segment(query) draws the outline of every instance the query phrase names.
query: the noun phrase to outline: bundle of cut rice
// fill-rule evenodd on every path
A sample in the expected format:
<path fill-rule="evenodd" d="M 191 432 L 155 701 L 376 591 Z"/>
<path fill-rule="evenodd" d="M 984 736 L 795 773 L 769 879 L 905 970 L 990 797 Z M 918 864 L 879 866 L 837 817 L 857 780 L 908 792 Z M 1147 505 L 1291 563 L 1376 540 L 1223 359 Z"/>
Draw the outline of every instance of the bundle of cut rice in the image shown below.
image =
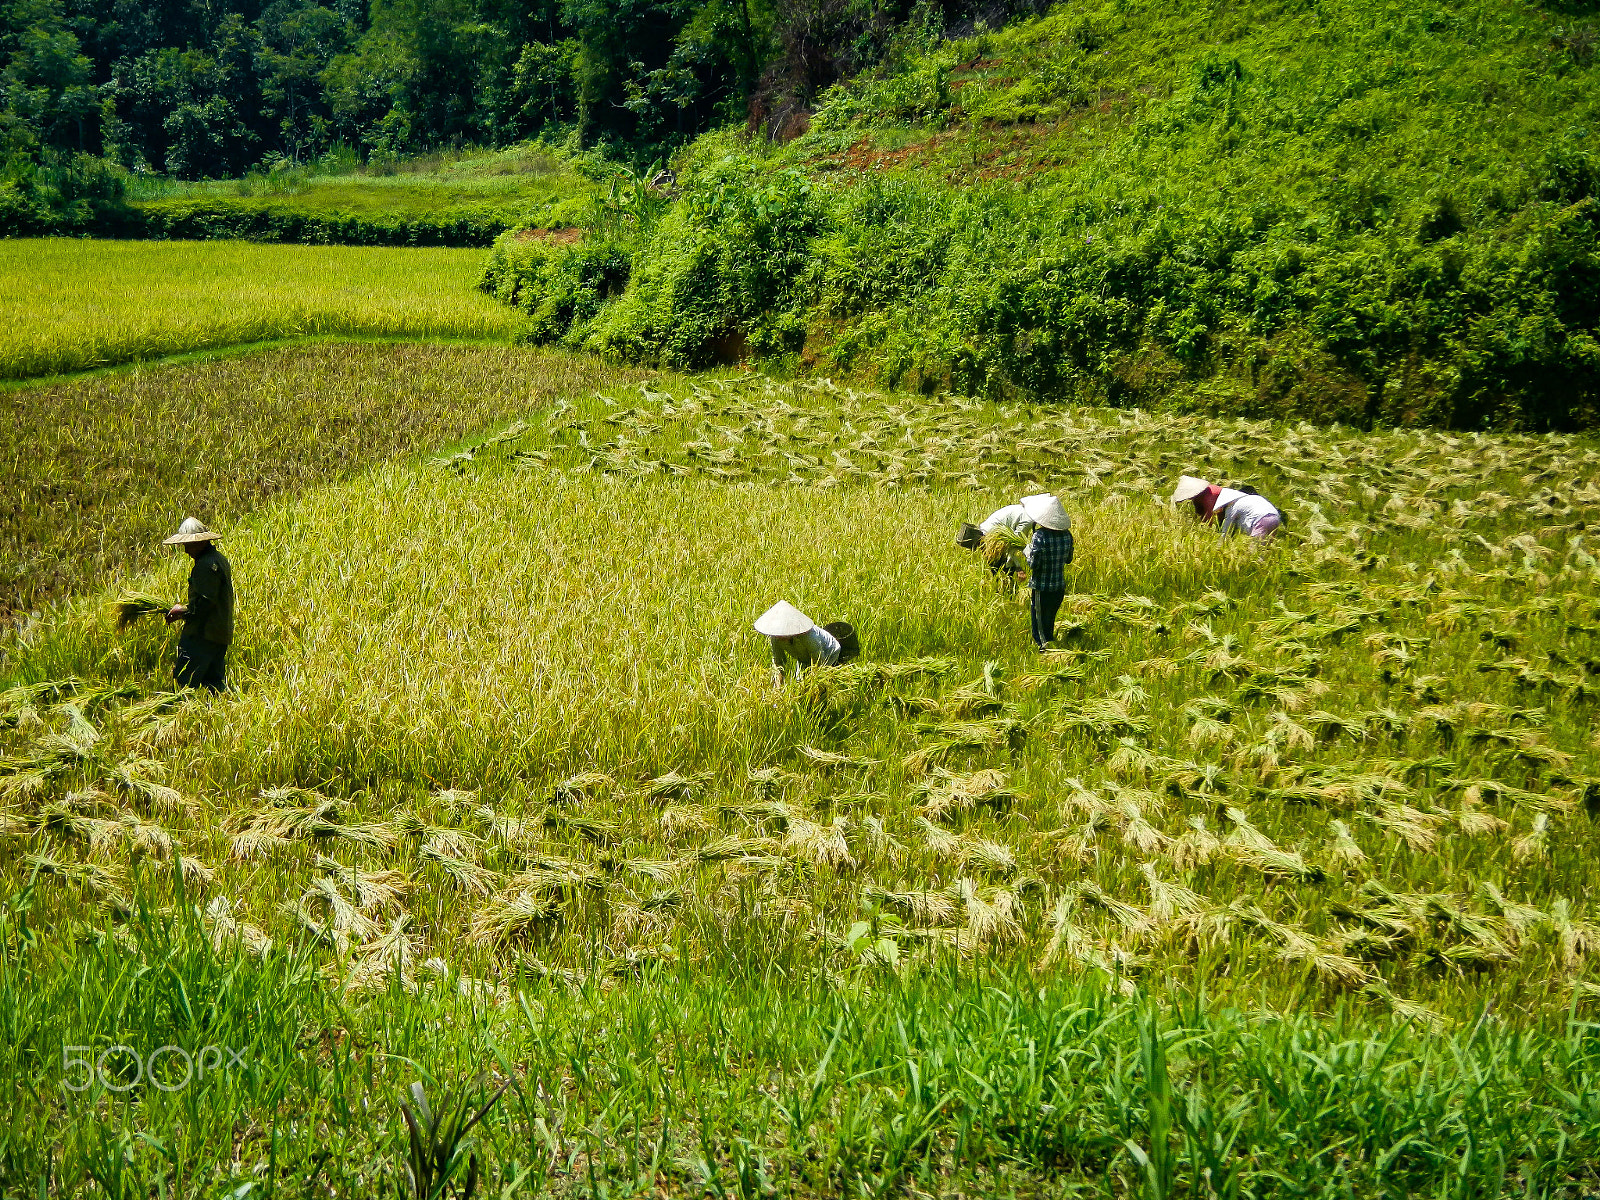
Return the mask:
<path fill-rule="evenodd" d="M 123 595 L 109 606 L 118 630 L 125 630 L 144 616 L 167 612 L 171 606 L 163 599 L 142 593 L 129 593 Z"/>

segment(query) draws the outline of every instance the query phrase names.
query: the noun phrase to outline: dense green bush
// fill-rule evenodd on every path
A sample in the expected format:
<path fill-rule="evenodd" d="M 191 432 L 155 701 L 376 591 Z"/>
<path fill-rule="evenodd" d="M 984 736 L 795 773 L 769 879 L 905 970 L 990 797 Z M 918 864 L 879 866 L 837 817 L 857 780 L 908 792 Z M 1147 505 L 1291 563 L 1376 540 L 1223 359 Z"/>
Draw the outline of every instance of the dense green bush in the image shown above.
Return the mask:
<path fill-rule="evenodd" d="M 85 154 L 63 154 L 47 150 L 39 156 L 17 151 L 0 169 L 0 237 L 79 233 L 94 229 L 126 213 L 122 174 L 102 160 Z"/>
<path fill-rule="evenodd" d="M 257 241 L 320 244 L 438 246 L 471 247 L 488 246 L 514 223 L 513 218 L 476 211 L 463 212 L 447 209 L 417 216 L 398 213 L 360 214 L 281 209 L 217 200 L 144 205 L 125 211 L 100 230 L 120 236 L 171 239 L 237 238 Z"/>
<path fill-rule="evenodd" d="M 812 261 L 807 250 L 821 226 L 825 209 L 812 183 L 798 170 L 770 171 L 748 158 L 729 156 L 709 164 L 665 215 L 634 222 L 568 247 L 507 235 L 496 242 L 481 287 L 535 317 L 534 337 L 682 368 L 697 368 L 750 351 L 765 357 L 798 350 L 806 338 L 803 308 Z"/>
<path fill-rule="evenodd" d="M 626 251 L 617 244 L 596 239 L 573 244 L 505 234 L 497 240 L 486 263 L 479 287 L 501 301 L 527 313 L 532 319 L 528 337 L 535 342 L 558 342 L 596 316 L 605 300 L 620 294 L 628 282 L 630 262 Z"/>

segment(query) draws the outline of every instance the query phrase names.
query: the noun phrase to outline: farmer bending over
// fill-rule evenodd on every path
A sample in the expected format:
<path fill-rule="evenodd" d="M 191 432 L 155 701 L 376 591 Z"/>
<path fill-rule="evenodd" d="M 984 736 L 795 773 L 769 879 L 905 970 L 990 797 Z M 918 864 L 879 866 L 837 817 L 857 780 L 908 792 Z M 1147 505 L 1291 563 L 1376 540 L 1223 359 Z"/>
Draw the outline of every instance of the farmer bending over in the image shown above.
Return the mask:
<path fill-rule="evenodd" d="M 230 564 L 214 543 L 222 535 L 210 531 L 196 518 L 185 518 L 176 534 L 164 540 L 164 545 L 181 545 L 193 561 L 188 582 L 187 602 L 173 606 L 165 616 L 166 623 L 185 622 L 179 641 L 174 676 L 180 687 L 198 687 L 219 693 L 225 686 L 225 657 L 232 637 L 234 620 L 234 597 Z"/>
<path fill-rule="evenodd" d="M 1171 497 L 1174 504 L 1192 501 L 1197 518 L 1203 522 L 1216 521 L 1220 534 L 1231 535 L 1243 532 L 1253 538 L 1266 540 L 1282 526 L 1282 515 L 1276 507 L 1251 489 L 1237 489 L 1221 488 L 1202 479 L 1183 475 Z"/>
<path fill-rule="evenodd" d="M 1009 569 L 1013 576 L 1021 574 L 1021 564 L 1012 548 L 1018 544 L 1025 544 L 1034 531 L 1035 522 L 1028 514 L 1026 506 L 1029 497 L 1021 501 L 998 509 L 978 525 L 964 524 L 956 539 L 957 545 L 967 549 L 981 551 L 992 573 L 997 575 Z"/>
<path fill-rule="evenodd" d="M 1025 497 L 1023 505 L 1036 527 L 1025 553 L 1030 569 L 1030 603 L 1033 640 L 1040 651 L 1046 650 L 1053 639 L 1055 620 L 1065 594 L 1064 569 L 1074 558 L 1074 542 L 1070 530 L 1070 518 L 1057 498 L 1049 493 Z"/>
<path fill-rule="evenodd" d="M 771 648 L 773 684 L 782 687 L 787 660 L 793 659 L 798 670 L 810 664 L 834 665 L 855 658 L 860 650 L 853 627 L 845 622 L 835 622 L 820 628 L 808 617 L 786 601 L 779 601 L 756 620 L 753 628 L 768 636 Z"/>

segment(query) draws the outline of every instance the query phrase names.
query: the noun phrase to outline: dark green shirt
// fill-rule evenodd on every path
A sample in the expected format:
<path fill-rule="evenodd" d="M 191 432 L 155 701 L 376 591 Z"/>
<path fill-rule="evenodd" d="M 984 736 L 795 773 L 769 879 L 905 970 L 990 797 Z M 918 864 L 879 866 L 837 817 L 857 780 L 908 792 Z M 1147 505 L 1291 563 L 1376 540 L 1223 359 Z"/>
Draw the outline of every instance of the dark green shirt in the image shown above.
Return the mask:
<path fill-rule="evenodd" d="M 185 618 L 184 637 L 197 637 L 226 647 L 231 641 L 234 622 L 234 593 L 229 562 L 213 543 L 208 553 L 194 560 L 188 583 L 187 614 Z"/>

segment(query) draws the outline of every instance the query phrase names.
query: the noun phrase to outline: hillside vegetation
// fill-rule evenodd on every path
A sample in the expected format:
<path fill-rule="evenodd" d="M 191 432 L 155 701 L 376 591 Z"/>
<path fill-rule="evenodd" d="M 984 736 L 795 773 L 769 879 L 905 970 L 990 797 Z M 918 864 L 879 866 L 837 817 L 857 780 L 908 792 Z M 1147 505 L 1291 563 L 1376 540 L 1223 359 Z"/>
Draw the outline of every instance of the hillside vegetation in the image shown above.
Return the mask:
<path fill-rule="evenodd" d="M 421 1077 L 432 1092 L 490 1074 L 513 1088 L 474 1137 L 492 1192 L 857 1193 L 1580 1196 L 1595 1188 L 1596 733 L 1600 573 L 1589 532 L 1600 512 L 1596 451 L 1578 438 L 1386 433 L 1082 409 L 1063 412 L 755 378 L 574 386 L 468 445 L 280 499 L 227 531 L 241 606 L 230 693 L 214 700 L 167 691 L 172 635 L 154 618 L 117 628 L 118 587 L 63 607 L 10 644 L 0 715 L 3 1069 L 14 1113 L 0 1137 L 5 1189 L 207 1196 L 257 1183 L 370 1196 L 397 1184 L 398 1090 Z M 1078 543 L 1055 651 L 1034 653 L 1019 598 L 950 541 L 957 523 L 1040 487 L 1065 497 Z M 777 597 L 860 629 L 864 657 L 775 691 L 752 619 Z M 1262 487 L 1285 502 L 1290 533 L 1273 547 L 1224 540 L 1155 500 L 1180 470 Z M 240 1046 L 246 1065 L 168 1092 L 181 1061 L 140 1080 L 150 1050 Z M 256 377 L 243 362 L 159 373 L 174 397 Z M 177 595 L 185 562 L 175 556 L 125 585 L 158 598 Z"/>
<path fill-rule="evenodd" d="M 961 39 L 918 43 L 825 94 L 805 133 L 780 147 L 729 133 L 706 136 L 680 156 L 681 198 L 642 207 L 573 248 L 501 241 L 483 287 L 535 316 L 536 337 L 687 368 L 747 353 L 916 387 L 1043 400 L 1072 399 L 1350 422 L 1535 429 L 1587 428 L 1597 417 L 1596 90 L 1593 25 L 1557 10 L 1491 0 L 1434 9 L 1401 4 L 1149 3 L 1059 5 L 1048 17 Z"/>

